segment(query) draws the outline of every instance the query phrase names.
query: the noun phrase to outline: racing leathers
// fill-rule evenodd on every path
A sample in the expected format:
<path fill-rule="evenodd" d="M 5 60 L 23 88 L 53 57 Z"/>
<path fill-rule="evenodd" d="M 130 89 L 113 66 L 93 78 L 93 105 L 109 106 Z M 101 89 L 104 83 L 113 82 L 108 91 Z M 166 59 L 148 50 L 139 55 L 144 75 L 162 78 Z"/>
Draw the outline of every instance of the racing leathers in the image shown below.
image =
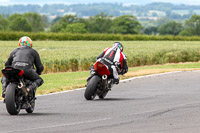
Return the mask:
<path fill-rule="evenodd" d="M 32 81 L 32 85 L 28 87 L 30 88 L 28 89 L 32 89 L 35 91 L 37 87 L 41 86 L 43 83 L 43 79 L 39 76 L 42 72 L 44 68 L 41 62 L 40 57 L 37 51 L 27 46 L 21 46 L 21 47 L 14 49 L 11 53 L 6 63 L 5 62 L 5 66 L 10 66 L 15 68 L 22 69 L 24 72 L 24 77 L 29 80 Z M 9 82 L 8 79 L 7 80 L 5 76 L 3 76 L 1 81 L 2 83 L 3 93 L 2 95 L 4 98 L 5 94 L 5 90 Z M 34 66 L 36 67 L 36 71 L 34 70 Z"/>
<path fill-rule="evenodd" d="M 122 74 L 122 75 L 126 73 L 128 70 L 127 62 L 126 59 L 127 59 L 125 54 L 121 52 L 119 48 L 117 47 L 113 47 L 111 48 L 107 48 L 97 57 L 97 61 L 98 60 L 106 65 L 113 76 L 114 77 L 114 81 L 117 85 L 119 82 L 119 78 L 118 74 Z"/>

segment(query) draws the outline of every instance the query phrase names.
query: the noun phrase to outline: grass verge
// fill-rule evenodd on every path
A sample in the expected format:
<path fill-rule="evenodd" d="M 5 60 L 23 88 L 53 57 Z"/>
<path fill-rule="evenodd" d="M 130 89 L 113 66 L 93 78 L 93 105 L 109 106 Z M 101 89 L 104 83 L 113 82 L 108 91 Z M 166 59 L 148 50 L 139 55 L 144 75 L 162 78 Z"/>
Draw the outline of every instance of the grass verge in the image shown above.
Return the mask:
<path fill-rule="evenodd" d="M 42 79 L 43 78 L 45 83 L 37 90 L 37 95 L 41 95 L 55 92 L 59 92 L 61 91 L 84 87 L 86 83 L 86 80 L 89 75 L 89 71 L 78 71 L 80 72 L 76 72 L 58 73 L 46 74 L 42 75 Z M 188 63 L 168 64 L 162 65 L 146 66 L 129 68 L 129 72 L 121 77 L 121 79 L 126 79 L 132 77 L 146 75 L 159 73 L 175 71 L 183 71 L 196 70 L 200 70 L 200 62 L 197 62 L 193 63 Z M 0 92 L 1 94 L 1 90 L 2 90 L 1 88 Z M 1 96 L 0 99 L 2 99 Z"/>

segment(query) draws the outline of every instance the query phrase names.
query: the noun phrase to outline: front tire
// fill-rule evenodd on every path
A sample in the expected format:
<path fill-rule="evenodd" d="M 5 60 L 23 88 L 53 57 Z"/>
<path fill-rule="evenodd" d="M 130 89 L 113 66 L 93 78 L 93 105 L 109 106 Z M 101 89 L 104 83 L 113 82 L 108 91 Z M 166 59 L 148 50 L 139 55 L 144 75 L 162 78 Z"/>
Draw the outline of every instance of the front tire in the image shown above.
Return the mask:
<path fill-rule="evenodd" d="M 94 75 L 89 81 L 86 88 L 85 93 L 84 95 L 86 100 L 93 100 L 95 98 L 97 89 L 97 85 L 101 79 L 98 75 Z"/>
<path fill-rule="evenodd" d="M 106 92 L 105 92 L 100 95 L 99 96 L 100 99 L 104 99 L 108 92 L 107 90 Z"/>
<path fill-rule="evenodd" d="M 5 101 L 7 110 L 10 115 L 17 115 L 19 113 L 21 108 L 19 104 L 17 103 L 16 90 L 17 85 L 12 83 L 10 84 L 9 84 L 6 90 Z"/>

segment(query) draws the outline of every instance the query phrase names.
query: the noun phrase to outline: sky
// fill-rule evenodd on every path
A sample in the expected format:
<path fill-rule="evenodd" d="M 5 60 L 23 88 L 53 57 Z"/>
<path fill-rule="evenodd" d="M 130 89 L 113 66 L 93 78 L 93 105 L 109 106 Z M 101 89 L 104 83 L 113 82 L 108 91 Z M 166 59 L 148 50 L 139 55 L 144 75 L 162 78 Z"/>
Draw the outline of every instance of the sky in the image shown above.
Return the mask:
<path fill-rule="evenodd" d="M 5 5 L 22 4 L 41 4 L 39 5 L 45 4 L 49 4 L 58 3 L 69 4 L 86 3 L 99 3 L 103 2 L 107 3 L 108 1 L 108 0 L 56 0 L 56 3 L 55 0 L 0 0 L 0 5 Z M 135 4 L 139 5 L 146 4 L 154 2 L 168 2 L 174 4 L 181 4 L 196 5 L 200 5 L 200 0 L 109 0 L 109 2 L 110 3 L 116 3 L 131 4 Z"/>

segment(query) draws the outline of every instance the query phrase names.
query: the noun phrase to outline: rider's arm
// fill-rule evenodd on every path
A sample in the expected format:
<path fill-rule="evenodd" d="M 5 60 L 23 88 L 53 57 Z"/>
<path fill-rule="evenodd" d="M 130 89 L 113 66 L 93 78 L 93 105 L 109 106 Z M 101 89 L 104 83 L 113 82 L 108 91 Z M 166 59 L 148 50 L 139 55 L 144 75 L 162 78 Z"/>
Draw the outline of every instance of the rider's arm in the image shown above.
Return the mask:
<path fill-rule="evenodd" d="M 34 50 L 35 56 L 34 63 L 36 67 L 36 72 L 40 75 L 42 72 L 44 68 L 41 62 L 40 56 L 39 56 L 38 52 Z"/>
<path fill-rule="evenodd" d="M 128 72 L 127 58 L 125 54 L 123 53 L 121 53 L 121 65 L 122 63 L 121 69 L 122 67 L 121 73 L 122 75 Z"/>
<path fill-rule="evenodd" d="M 13 61 L 13 59 L 15 55 L 15 54 L 17 51 L 17 49 L 16 49 L 12 51 L 8 59 L 5 64 L 5 66 L 11 66 Z"/>
<path fill-rule="evenodd" d="M 96 59 L 97 61 L 100 57 L 101 59 L 104 55 L 105 51 L 103 51 Z"/>
<path fill-rule="evenodd" d="M 101 58 L 105 55 L 106 51 L 110 48 L 107 48 L 96 58 L 97 61 L 100 57 Z"/>
<path fill-rule="evenodd" d="M 123 63 L 122 74 L 124 74 L 128 72 L 128 67 L 126 59 L 123 59 Z"/>

